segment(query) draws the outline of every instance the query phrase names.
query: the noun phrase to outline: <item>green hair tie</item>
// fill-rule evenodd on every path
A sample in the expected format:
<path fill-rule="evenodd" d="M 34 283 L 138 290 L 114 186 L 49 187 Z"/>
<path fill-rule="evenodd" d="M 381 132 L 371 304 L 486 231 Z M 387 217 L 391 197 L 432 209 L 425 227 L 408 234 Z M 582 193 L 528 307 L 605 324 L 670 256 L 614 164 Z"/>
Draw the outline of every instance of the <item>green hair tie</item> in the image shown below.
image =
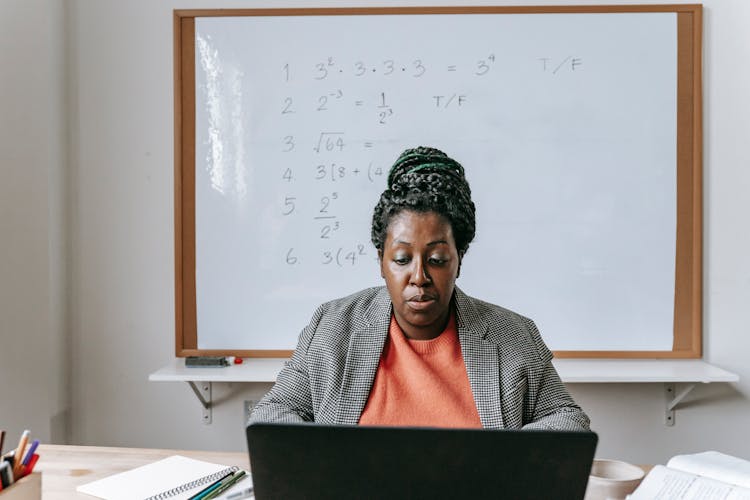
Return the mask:
<path fill-rule="evenodd" d="M 426 163 L 424 164 L 418 165 L 407 171 L 407 173 L 413 173 L 423 169 L 432 167 L 437 168 L 447 169 L 452 171 L 453 170 L 450 166 L 443 163 Z"/>
<path fill-rule="evenodd" d="M 407 150 L 402 153 L 391 168 L 388 178 L 388 186 L 393 185 L 395 175 L 403 175 L 414 173 L 426 168 L 441 169 L 454 176 L 463 177 L 462 172 L 462 167 L 454 160 L 441 151 L 433 148 L 421 146 L 416 148 Z M 404 164 L 413 161 L 418 164 L 398 174 L 396 170 Z"/>

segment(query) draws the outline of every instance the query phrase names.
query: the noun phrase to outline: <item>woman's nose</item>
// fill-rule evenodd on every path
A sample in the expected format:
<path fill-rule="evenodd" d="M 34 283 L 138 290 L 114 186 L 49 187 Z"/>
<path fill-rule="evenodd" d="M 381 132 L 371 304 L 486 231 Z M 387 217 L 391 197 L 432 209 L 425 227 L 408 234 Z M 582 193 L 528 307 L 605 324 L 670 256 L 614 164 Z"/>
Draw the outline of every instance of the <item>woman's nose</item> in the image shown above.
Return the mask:
<path fill-rule="evenodd" d="M 431 279 L 427 270 L 423 263 L 422 259 L 413 259 L 413 266 L 411 274 L 410 284 L 421 287 L 431 282 Z"/>

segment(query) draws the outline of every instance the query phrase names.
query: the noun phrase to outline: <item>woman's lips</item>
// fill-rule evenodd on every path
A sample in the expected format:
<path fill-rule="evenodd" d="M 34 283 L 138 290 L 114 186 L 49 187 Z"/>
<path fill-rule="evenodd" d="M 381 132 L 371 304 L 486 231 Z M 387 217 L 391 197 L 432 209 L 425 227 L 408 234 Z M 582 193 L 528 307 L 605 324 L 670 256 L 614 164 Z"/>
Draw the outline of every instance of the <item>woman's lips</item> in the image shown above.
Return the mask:
<path fill-rule="evenodd" d="M 407 300 L 408 304 L 411 309 L 419 311 L 427 309 L 431 307 L 436 302 L 436 298 L 432 296 L 428 295 L 420 295 L 412 297 Z"/>

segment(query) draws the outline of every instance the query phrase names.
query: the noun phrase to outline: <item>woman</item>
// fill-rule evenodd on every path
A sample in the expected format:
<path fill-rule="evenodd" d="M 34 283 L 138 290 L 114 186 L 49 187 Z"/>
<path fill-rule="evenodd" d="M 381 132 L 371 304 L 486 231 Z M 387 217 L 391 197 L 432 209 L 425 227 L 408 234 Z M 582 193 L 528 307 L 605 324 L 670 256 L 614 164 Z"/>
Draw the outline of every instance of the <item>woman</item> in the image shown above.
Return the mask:
<path fill-rule="evenodd" d="M 391 169 L 387 186 L 374 210 L 371 237 L 378 252 L 381 274 L 387 286 L 368 289 L 320 306 L 300 336 L 298 347 L 279 375 L 276 384 L 254 409 L 250 421 L 298 422 L 309 421 L 331 424 L 398 425 L 445 427 L 522 428 L 588 430 L 590 420 L 569 395 L 551 363 L 552 356 L 531 320 L 506 309 L 469 297 L 454 285 L 464 256 L 475 233 L 475 209 L 462 166 L 439 150 L 422 147 L 403 152 Z"/>

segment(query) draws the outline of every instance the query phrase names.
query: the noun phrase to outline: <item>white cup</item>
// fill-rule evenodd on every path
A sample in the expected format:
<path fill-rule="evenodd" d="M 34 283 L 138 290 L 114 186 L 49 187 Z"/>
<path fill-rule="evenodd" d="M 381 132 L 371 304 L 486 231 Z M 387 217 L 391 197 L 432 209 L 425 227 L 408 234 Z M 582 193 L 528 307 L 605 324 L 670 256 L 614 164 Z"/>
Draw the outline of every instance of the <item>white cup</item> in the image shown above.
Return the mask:
<path fill-rule="evenodd" d="M 596 459 L 593 462 L 584 500 L 622 500 L 636 489 L 644 477 L 644 471 L 639 467 L 622 461 L 603 459 Z"/>

